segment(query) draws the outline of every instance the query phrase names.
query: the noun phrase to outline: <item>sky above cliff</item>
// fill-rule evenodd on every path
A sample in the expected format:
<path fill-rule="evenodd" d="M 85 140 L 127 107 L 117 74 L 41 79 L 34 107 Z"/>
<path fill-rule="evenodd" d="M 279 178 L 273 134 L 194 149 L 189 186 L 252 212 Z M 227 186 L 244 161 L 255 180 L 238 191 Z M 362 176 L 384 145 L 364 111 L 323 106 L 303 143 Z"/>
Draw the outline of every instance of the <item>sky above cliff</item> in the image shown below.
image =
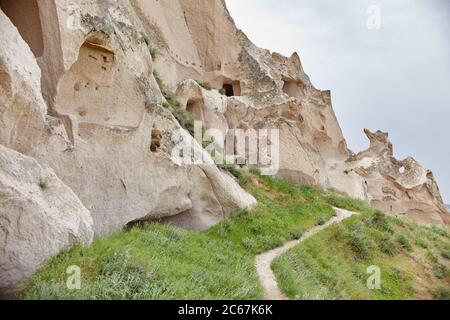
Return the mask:
<path fill-rule="evenodd" d="M 243 30 L 256 45 L 288 55 L 295 51 L 299 53 L 305 70 L 317 88 L 332 90 L 334 108 L 351 150 L 358 151 L 367 148 L 368 142 L 362 130 L 365 126 L 373 131 L 378 129 L 389 132 L 396 158 L 402 159 L 407 156 L 412 156 L 424 166 L 433 170 L 446 203 L 450 203 L 450 8 L 449 0 L 319 0 L 226 0 L 229 9 L 238 27 Z"/>

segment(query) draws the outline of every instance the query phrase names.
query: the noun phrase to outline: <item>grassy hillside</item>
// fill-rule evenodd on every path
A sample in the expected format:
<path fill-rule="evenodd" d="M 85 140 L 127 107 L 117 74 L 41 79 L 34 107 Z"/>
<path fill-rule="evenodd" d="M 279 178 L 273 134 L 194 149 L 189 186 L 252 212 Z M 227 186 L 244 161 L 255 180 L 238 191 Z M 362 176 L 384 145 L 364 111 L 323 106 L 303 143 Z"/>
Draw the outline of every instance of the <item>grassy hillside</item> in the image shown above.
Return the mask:
<path fill-rule="evenodd" d="M 244 211 L 202 233 L 191 232 L 167 225 L 149 224 L 121 232 L 106 238 L 96 239 L 90 247 L 76 247 L 55 257 L 40 271 L 34 276 L 20 297 L 26 299 L 259 299 L 263 296 L 256 273 L 254 258 L 257 254 L 281 245 L 286 241 L 300 238 L 303 232 L 318 224 L 323 224 L 335 214 L 332 205 L 364 213 L 363 217 L 345 224 L 344 239 L 356 229 L 364 235 L 367 228 L 377 233 L 378 227 L 360 225 L 381 216 L 385 222 L 384 215 L 364 204 L 335 193 L 323 192 L 309 187 L 298 187 L 286 181 L 261 176 L 256 172 L 246 174 L 234 168 L 228 168 L 239 180 L 242 185 L 257 198 L 259 205 L 250 212 Z M 303 249 L 290 252 L 276 263 L 275 267 L 285 289 L 291 297 L 308 297 L 309 292 L 315 296 L 317 282 L 321 285 L 321 291 L 331 292 L 318 297 L 348 297 L 349 295 L 333 294 L 346 286 L 345 282 L 338 288 L 330 281 L 344 282 L 348 279 L 339 280 L 337 276 L 331 277 L 325 265 L 338 261 L 343 267 L 361 270 L 372 255 L 378 256 L 378 249 L 371 245 L 364 246 L 355 241 L 354 246 L 359 248 L 361 257 L 350 256 L 351 260 L 334 250 L 343 248 L 350 254 L 354 252 L 347 248 L 348 244 L 338 237 L 326 238 L 334 228 L 313 238 L 305 244 L 311 248 L 311 264 L 302 257 Z M 448 277 L 442 259 L 449 257 L 448 234 L 446 230 L 431 230 L 425 228 L 423 232 L 431 238 L 425 236 L 421 245 L 433 248 L 432 255 L 442 283 L 447 283 Z M 414 233 L 409 228 L 423 229 L 402 221 L 404 228 L 396 220 L 388 219 L 396 254 L 385 256 L 386 263 L 398 264 L 399 257 L 410 256 L 395 237 L 405 234 L 411 246 L 416 249 L 417 244 L 411 243 Z M 70 290 L 66 288 L 67 268 L 74 264 L 81 268 L 81 290 Z M 350 285 L 354 290 L 365 289 L 355 279 L 364 284 L 363 273 L 356 273 Z M 399 293 L 375 297 L 406 297 L 403 286 L 398 286 Z M 408 277 L 408 270 L 398 269 L 398 278 Z M 447 293 L 444 285 L 439 292 L 443 298 Z M 305 273 L 314 275 L 314 278 L 303 278 Z M 361 297 L 355 290 L 350 297 Z M 322 252 L 324 260 L 313 252 Z M 332 258 L 331 253 L 335 254 L 337 259 L 326 261 Z M 401 260 L 406 265 L 409 260 Z"/>
<path fill-rule="evenodd" d="M 339 225 L 335 225 L 316 235 L 274 261 L 273 269 L 284 292 L 292 299 L 450 299 L 450 234 L 447 228 L 419 226 L 402 218 L 387 216 L 378 211 L 372 212 L 362 204 L 337 194 L 327 195 L 330 202 L 357 209 L 364 214 L 348 219 Z M 381 273 L 381 290 L 369 290 L 367 286 L 368 273 L 367 268 L 374 265 L 379 266 Z"/>

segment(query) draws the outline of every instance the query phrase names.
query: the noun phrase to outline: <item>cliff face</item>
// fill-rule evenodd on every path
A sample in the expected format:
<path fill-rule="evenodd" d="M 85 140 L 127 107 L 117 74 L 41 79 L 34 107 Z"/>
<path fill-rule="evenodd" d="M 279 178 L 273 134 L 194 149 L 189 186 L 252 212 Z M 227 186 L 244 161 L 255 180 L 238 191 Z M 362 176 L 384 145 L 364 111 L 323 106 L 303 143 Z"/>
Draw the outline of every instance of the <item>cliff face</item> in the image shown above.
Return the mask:
<path fill-rule="evenodd" d="M 222 0 L 124 0 L 72 1 L 0 0 L 0 158 L 26 162 L 12 173 L 2 167 L 0 175 L 0 245 L 5 253 L 0 258 L 0 292 L 7 293 L 16 289 L 43 261 L 69 245 L 79 242 L 90 243 L 93 234 L 106 235 L 136 221 L 156 219 L 168 220 L 193 229 L 205 229 L 239 209 L 253 206 L 256 202 L 231 176 L 214 165 L 211 157 L 193 137 L 179 125 L 182 121 L 167 107 L 168 101 L 204 124 L 205 129 L 216 129 L 225 134 L 231 129 L 253 130 L 278 129 L 277 175 L 299 183 L 338 189 L 368 201 L 386 211 L 406 214 L 420 221 L 447 224 L 448 216 L 432 174 L 411 158 L 401 161 L 395 159 L 386 133 L 366 131 L 371 143 L 369 150 L 355 154 L 348 149 L 332 107 L 330 92 L 317 90 L 304 72 L 298 54 L 287 57 L 256 47 L 237 29 Z M 24 222 L 20 206 L 10 206 L 12 199 L 27 201 L 27 191 L 38 192 L 32 184 L 41 182 L 40 170 L 53 170 L 55 184 L 42 184 L 36 202 L 40 209 L 30 212 L 31 218 L 48 224 L 47 215 L 59 214 L 58 227 L 29 229 L 24 233 L 14 226 Z M 192 154 L 202 154 L 205 161 L 189 163 L 174 157 L 174 151 L 181 143 L 192 146 Z M 53 245 L 50 251 L 28 250 L 38 234 L 40 246 Z M 44 203 L 62 203 L 72 209 L 55 205 L 49 210 Z M 36 177 L 31 179 L 27 167 L 35 167 Z M 24 181 L 28 181 L 23 190 L 11 187 Z M 154 77 L 156 69 L 165 84 Z M 61 237 L 71 240 L 54 242 Z M 156 59 L 151 55 L 157 47 Z"/>

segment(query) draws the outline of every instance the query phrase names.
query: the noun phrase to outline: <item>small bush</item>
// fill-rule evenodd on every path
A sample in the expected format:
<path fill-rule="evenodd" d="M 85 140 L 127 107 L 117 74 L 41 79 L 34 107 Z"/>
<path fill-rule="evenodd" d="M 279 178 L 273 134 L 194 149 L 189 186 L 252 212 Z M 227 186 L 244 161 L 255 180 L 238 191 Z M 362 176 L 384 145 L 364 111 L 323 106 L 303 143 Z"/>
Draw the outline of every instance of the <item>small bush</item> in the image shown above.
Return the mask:
<path fill-rule="evenodd" d="M 241 169 L 234 165 L 230 165 L 226 164 L 219 167 L 228 172 L 236 178 L 241 186 L 245 186 L 249 181 L 250 180 L 247 174 Z"/>
<path fill-rule="evenodd" d="M 444 227 L 440 226 L 433 226 L 432 229 L 433 231 L 443 237 L 447 237 L 448 236 L 448 232 Z"/>
<path fill-rule="evenodd" d="M 379 247 L 382 252 L 391 256 L 392 256 L 396 255 L 397 251 L 397 249 L 394 242 L 392 241 L 390 237 L 386 236 L 384 236 L 380 241 Z"/>
<path fill-rule="evenodd" d="M 441 251 L 441 256 L 446 259 L 450 260 L 450 248 L 446 247 L 447 248 L 443 248 Z"/>
<path fill-rule="evenodd" d="M 163 95 L 166 100 L 163 104 L 164 107 L 170 110 L 179 123 L 182 128 L 186 129 L 194 137 L 194 120 L 191 116 L 181 105 L 176 99 L 175 95 L 166 87 L 159 74 L 155 69 L 153 73 L 155 79 Z"/>
<path fill-rule="evenodd" d="M 242 239 L 242 244 L 246 249 L 250 251 L 254 251 L 257 247 L 255 240 L 249 237 L 246 237 Z"/>
<path fill-rule="evenodd" d="M 386 214 L 379 210 L 375 210 L 374 214 L 370 217 L 370 219 L 369 224 L 379 230 L 382 231 L 392 234 L 394 233 L 394 230 Z"/>
<path fill-rule="evenodd" d="M 352 249 L 357 256 L 362 259 L 366 259 L 370 257 L 370 253 L 371 241 L 364 233 L 364 228 L 360 225 L 358 225 L 347 235 L 349 244 Z"/>
<path fill-rule="evenodd" d="M 297 229 L 292 229 L 294 230 L 290 230 L 289 233 L 292 238 L 296 240 L 300 240 L 301 239 L 303 235 L 302 231 L 301 231 Z"/>
<path fill-rule="evenodd" d="M 424 249 L 428 249 L 429 248 L 429 244 L 424 240 L 418 237 L 415 242 L 418 246 Z"/>
<path fill-rule="evenodd" d="M 404 249 L 408 251 L 412 251 L 412 246 L 408 238 L 404 235 L 399 235 L 401 236 L 398 236 L 397 240 Z"/>
<path fill-rule="evenodd" d="M 158 49 L 155 47 L 148 46 L 149 51 L 151 56 L 153 60 L 157 57 L 158 53 Z"/>
<path fill-rule="evenodd" d="M 320 215 L 317 219 L 316 225 L 317 224 L 318 226 L 322 226 L 326 224 L 327 223 L 327 219 L 325 217 L 321 216 Z"/>

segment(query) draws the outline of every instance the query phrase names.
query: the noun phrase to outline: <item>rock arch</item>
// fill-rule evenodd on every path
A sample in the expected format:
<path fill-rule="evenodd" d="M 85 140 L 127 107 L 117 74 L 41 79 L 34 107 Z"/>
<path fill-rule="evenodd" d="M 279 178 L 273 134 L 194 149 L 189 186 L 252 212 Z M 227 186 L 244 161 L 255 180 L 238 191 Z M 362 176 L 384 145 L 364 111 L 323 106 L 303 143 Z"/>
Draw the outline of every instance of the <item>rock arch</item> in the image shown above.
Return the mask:
<path fill-rule="evenodd" d="M 189 99 L 187 102 L 186 106 L 186 110 L 195 120 L 205 122 L 205 105 L 202 99 Z"/>
<path fill-rule="evenodd" d="M 16 27 L 22 37 L 28 44 L 35 57 L 42 57 L 44 50 L 44 44 L 41 20 L 37 0 L 0 0 L 0 8 L 9 18 Z"/>

